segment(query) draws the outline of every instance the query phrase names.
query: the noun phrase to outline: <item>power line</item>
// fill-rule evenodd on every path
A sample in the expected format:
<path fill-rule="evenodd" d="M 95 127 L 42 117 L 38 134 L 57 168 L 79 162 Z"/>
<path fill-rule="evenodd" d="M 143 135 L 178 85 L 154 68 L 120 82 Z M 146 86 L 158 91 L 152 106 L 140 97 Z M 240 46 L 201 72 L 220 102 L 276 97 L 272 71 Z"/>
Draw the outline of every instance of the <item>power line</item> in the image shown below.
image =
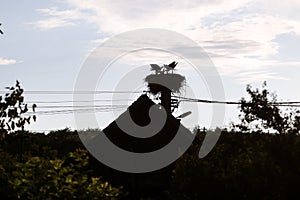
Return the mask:
<path fill-rule="evenodd" d="M 207 103 L 227 104 L 241 104 L 241 102 L 225 101 L 208 100 L 200 99 L 192 98 L 188 98 L 184 97 L 172 96 L 180 99 L 180 101 L 194 102 Z"/>
<path fill-rule="evenodd" d="M 105 94 L 122 93 L 142 93 L 147 91 L 111 91 L 107 90 L 99 91 L 65 91 L 61 90 L 55 91 L 49 91 L 38 90 L 34 91 L 24 91 L 24 94 L 57 94 L 61 95 L 68 94 Z M 0 91 L 0 93 L 10 93 L 10 91 Z"/>
<path fill-rule="evenodd" d="M 111 102 L 113 101 L 118 102 L 133 100 L 135 99 L 95 99 L 97 100 L 92 100 L 72 101 L 74 100 L 66 101 L 30 101 L 26 103 L 41 103 L 47 105 L 37 106 L 37 112 L 28 112 L 27 115 L 47 115 L 66 114 L 77 113 L 100 112 L 108 112 L 125 109 L 130 105 L 123 104 L 111 105 L 112 104 L 92 105 L 63 105 L 63 103 L 72 103 L 79 102 L 77 103 L 83 102 L 81 103 L 88 102 L 92 103 L 95 102 Z M 243 103 L 240 101 L 224 101 L 210 100 L 194 98 L 190 98 L 177 96 L 171 96 L 178 99 L 178 102 L 184 102 L 201 103 L 220 104 L 224 104 L 239 105 Z M 296 101 L 292 101 L 288 102 L 286 101 L 284 102 L 269 102 L 270 105 L 286 107 L 300 107 L 300 102 Z M 77 109 L 62 109 L 64 108 L 79 108 Z M 47 109 L 49 110 L 39 110 L 40 109 Z M 52 103 L 57 105 L 51 105 Z M 60 110 L 54 110 L 58 108 Z M 126 91 L 121 91 L 124 92 Z"/>
<path fill-rule="evenodd" d="M 60 110 L 49 110 L 45 111 L 29 112 L 25 114 L 32 115 L 38 115 L 36 116 L 45 115 L 49 115 L 64 114 L 81 113 L 99 112 L 105 112 L 118 111 L 123 110 L 128 107 L 126 106 L 119 106 L 115 107 L 111 107 L 95 108 L 78 109 Z"/>
<path fill-rule="evenodd" d="M 300 107 L 300 105 L 290 104 L 272 104 L 270 105 L 274 105 L 282 107 Z"/>
<path fill-rule="evenodd" d="M 277 102 L 274 104 L 300 104 L 300 101 L 292 101 L 290 102 Z"/>
<path fill-rule="evenodd" d="M 190 102 L 208 103 L 226 104 L 228 104 L 239 105 L 243 103 L 240 101 L 223 101 L 209 100 L 193 98 L 189 98 L 176 96 L 172 96 L 179 99 L 179 101 Z M 296 105 L 299 104 L 300 104 L 300 102 L 298 101 L 293 101 L 289 102 L 269 102 L 270 105 L 280 106 L 293 107 L 300 107 L 300 105 Z"/>
<path fill-rule="evenodd" d="M 43 103 L 47 104 L 47 103 L 51 104 L 62 103 L 73 103 L 96 102 L 104 102 L 123 101 L 133 101 L 136 99 L 98 99 L 94 100 L 85 100 L 77 101 L 73 100 L 65 101 L 28 101 L 25 103 Z M 195 98 L 191 98 L 176 96 L 171 96 L 180 99 L 180 101 L 191 102 L 209 103 L 226 104 L 235 104 L 237 105 L 242 103 L 239 101 L 227 101 L 209 100 Z M 274 103 L 270 102 L 271 105 L 279 105 L 286 104 L 282 106 L 285 106 L 291 104 L 300 104 L 300 101 L 286 101 L 284 102 L 276 102 Z M 116 91 L 116 93 L 126 93 L 129 91 Z M 115 93 L 112 91 L 107 91 L 105 92 L 113 93 Z M 139 93 L 141 92 L 137 91 L 133 93 Z M 103 92 L 105 91 L 97 91 L 99 92 Z"/>
<path fill-rule="evenodd" d="M 104 94 L 125 93 L 141 93 L 148 92 L 144 90 L 142 91 L 111 91 L 107 90 L 99 91 L 73 91 L 53 90 L 48 90 L 50 91 L 42 90 L 35 90 L 30 91 L 24 91 L 25 94 L 43 94 L 50 95 L 56 94 L 60 95 L 71 94 L 100 94 Z M 178 96 L 171 96 L 177 98 L 181 101 L 189 102 L 210 103 L 223 104 L 227 104 L 238 105 L 242 103 L 239 101 L 227 101 L 209 100 L 193 98 L 182 97 Z M 31 101 L 27 103 L 65 103 L 84 102 L 88 102 L 115 101 L 126 101 L 126 99 L 121 99 L 117 100 L 111 99 L 113 100 L 104 99 L 102 100 L 89 100 L 83 101 L 85 100 L 79 101 Z M 270 102 L 271 105 L 284 106 L 293 106 L 289 104 L 300 104 L 300 101 L 287 101 L 283 102 L 276 102 L 274 103 Z M 9 91 L 0 91 L 0 93 L 9 93 Z M 300 105 L 294 105 L 294 107 L 298 107 Z M 129 98 L 128 101 L 130 100 Z"/>
<path fill-rule="evenodd" d="M 50 104 L 69 103 L 85 103 L 92 102 L 90 103 L 97 102 L 107 102 L 130 101 L 134 101 L 134 99 L 98 99 L 94 100 L 90 100 L 74 101 L 73 100 L 67 101 L 29 101 L 26 103 L 37 103 Z M 210 100 L 194 98 L 190 98 L 177 96 L 171 96 L 179 99 L 179 102 L 190 102 L 209 103 L 224 104 L 239 105 L 243 103 L 240 101 L 226 101 Z M 269 102 L 270 105 L 286 107 L 300 107 L 300 101 L 289 101 L 291 102 L 286 101 L 284 102 Z M 42 108 L 69 107 L 79 107 L 78 105 L 74 106 L 70 105 L 71 106 L 65 105 L 60 105 L 58 106 L 38 106 L 38 108 Z M 92 105 L 95 107 L 96 107 L 100 105 Z M 91 106 L 90 106 L 88 107 L 93 107 Z"/>
<path fill-rule="evenodd" d="M 68 103 L 80 103 L 97 102 L 112 102 L 117 101 L 115 102 L 124 101 L 133 101 L 136 99 L 103 99 L 99 100 L 101 99 L 98 99 L 94 100 L 85 100 L 77 101 L 71 100 L 67 101 L 69 100 L 63 101 L 29 101 L 25 102 L 28 103 L 45 104 L 51 104 Z"/>
<path fill-rule="evenodd" d="M 112 105 L 106 105 L 108 104 L 104 105 L 64 105 L 48 106 L 39 106 L 35 109 L 44 108 L 100 108 L 105 107 L 103 108 L 108 107 Z M 128 106 L 125 104 L 119 104 L 117 105 L 113 105 L 114 106 Z"/>
<path fill-rule="evenodd" d="M 102 106 L 96 107 L 92 106 L 92 107 L 89 106 L 81 108 L 76 109 L 60 110 L 62 109 L 56 110 L 45 110 L 33 112 L 27 112 L 31 114 L 44 112 L 57 112 L 72 111 L 72 112 L 75 111 L 75 112 L 77 111 L 92 110 L 99 110 L 104 109 L 102 110 L 107 109 L 105 110 L 109 109 L 122 108 L 127 107 L 127 105 L 116 105 L 112 106 Z"/>

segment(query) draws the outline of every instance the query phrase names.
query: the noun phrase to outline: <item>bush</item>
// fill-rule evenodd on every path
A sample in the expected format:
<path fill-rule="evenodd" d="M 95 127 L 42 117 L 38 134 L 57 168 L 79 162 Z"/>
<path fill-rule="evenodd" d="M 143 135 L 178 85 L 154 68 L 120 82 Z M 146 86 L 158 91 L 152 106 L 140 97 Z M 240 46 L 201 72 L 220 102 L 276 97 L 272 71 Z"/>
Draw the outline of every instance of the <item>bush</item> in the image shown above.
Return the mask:
<path fill-rule="evenodd" d="M 75 152 L 70 153 L 68 157 L 64 160 L 57 159 L 53 160 L 45 160 L 39 157 L 33 157 L 24 163 L 17 163 L 15 169 L 12 173 L 8 182 L 12 187 L 17 198 L 22 199 L 119 199 L 122 194 L 122 189 L 113 187 L 107 182 L 102 181 L 100 178 L 90 177 L 90 172 L 87 167 L 88 163 L 88 157 L 86 151 L 78 150 Z M 0 171 L 4 171 L 1 167 Z"/>

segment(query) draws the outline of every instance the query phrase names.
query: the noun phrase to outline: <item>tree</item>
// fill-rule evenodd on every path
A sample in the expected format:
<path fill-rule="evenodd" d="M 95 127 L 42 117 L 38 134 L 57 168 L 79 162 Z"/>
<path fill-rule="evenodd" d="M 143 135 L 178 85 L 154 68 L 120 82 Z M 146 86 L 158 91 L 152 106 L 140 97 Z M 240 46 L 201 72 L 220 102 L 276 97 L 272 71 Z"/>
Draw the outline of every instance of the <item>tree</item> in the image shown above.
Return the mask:
<path fill-rule="evenodd" d="M 19 81 L 16 81 L 16 83 L 15 87 L 6 87 L 8 90 L 4 97 L 0 96 L 0 139 L 3 139 L 8 132 L 13 131 L 17 129 L 24 131 L 24 127 L 26 124 L 30 124 L 31 116 L 24 116 L 28 111 L 28 106 L 24 101 L 23 91 L 24 91 L 21 87 Z M 33 112 L 35 112 L 36 104 L 32 105 Z M 32 118 L 35 122 L 37 117 L 33 114 Z"/>
<path fill-rule="evenodd" d="M 239 116 L 242 124 L 234 125 L 242 131 L 249 131 L 252 127 L 258 131 L 262 131 L 262 129 L 272 129 L 276 131 L 281 134 L 292 133 L 299 134 L 300 126 L 300 115 L 299 111 L 289 109 L 284 112 L 278 108 L 280 104 L 277 101 L 276 94 L 268 91 L 266 82 L 264 82 L 262 87 L 262 91 L 259 91 L 259 89 L 253 89 L 249 84 L 246 89 L 251 99 L 248 101 L 244 98 L 241 99 L 241 103 L 240 108 L 241 113 Z"/>
<path fill-rule="evenodd" d="M 91 177 L 91 171 L 88 167 L 88 156 L 86 151 L 82 150 L 76 150 L 75 152 L 71 152 L 65 160 L 58 159 L 50 160 L 45 160 L 40 157 L 32 157 L 25 163 L 17 163 L 16 168 L 12 173 L 9 183 L 13 187 L 18 199 L 108 199 L 120 199 L 123 195 L 121 188 L 112 187 L 108 182 L 96 177 Z"/>

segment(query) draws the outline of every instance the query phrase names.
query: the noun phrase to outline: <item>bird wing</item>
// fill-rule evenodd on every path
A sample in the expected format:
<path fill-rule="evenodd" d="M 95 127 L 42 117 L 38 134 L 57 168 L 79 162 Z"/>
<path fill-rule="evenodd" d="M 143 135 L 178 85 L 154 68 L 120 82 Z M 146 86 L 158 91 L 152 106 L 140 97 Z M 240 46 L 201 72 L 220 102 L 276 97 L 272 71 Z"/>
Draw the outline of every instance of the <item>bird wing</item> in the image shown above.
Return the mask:
<path fill-rule="evenodd" d="M 174 69 L 178 63 L 177 63 L 174 61 L 168 65 L 170 67 Z"/>
<path fill-rule="evenodd" d="M 161 70 L 161 67 L 156 64 L 150 64 L 150 65 L 153 71 L 154 70 L 158 70 L 156 71 Z"/>

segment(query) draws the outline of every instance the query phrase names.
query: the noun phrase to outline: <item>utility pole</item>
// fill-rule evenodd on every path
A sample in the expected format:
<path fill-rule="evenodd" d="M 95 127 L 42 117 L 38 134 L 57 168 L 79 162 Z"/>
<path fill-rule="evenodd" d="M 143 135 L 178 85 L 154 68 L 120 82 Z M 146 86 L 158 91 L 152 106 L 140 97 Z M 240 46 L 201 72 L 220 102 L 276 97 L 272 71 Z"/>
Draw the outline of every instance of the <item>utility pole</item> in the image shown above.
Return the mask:
<path fill-rule="evenodd" d="M 168 114 L 172 114 L 173 110 L 178 107 L 178 100 L 174 99 L 172 99 L 172 94 L 175 93 L 180 93 L 180 91 L 185 82 L 185 77 L 179 74 L 173 72 L 177 64 L 175 61 L 171 63 L 167 65 L 163 65 L 162 67 L 156 64 L 150 64 L 151 68 L 151 71 L 155 71 L 155 73 L 153 74 L 148 75 L 145 79 L 145 80 L 148 84 L 149 92 L 155 95 L 156 95 L 160 93 L 160 97 L 161 103 L 160 103 L 165 109 Z"/>
<path fill-rule="evenodd" d="M 163 89 L 162 87 L 161 94 L 161 104 L 165 109 L 167 112 L 168 113 L 172 113 L 171 110 L 171 90 L 168 88 L 164 87 Z"/>

